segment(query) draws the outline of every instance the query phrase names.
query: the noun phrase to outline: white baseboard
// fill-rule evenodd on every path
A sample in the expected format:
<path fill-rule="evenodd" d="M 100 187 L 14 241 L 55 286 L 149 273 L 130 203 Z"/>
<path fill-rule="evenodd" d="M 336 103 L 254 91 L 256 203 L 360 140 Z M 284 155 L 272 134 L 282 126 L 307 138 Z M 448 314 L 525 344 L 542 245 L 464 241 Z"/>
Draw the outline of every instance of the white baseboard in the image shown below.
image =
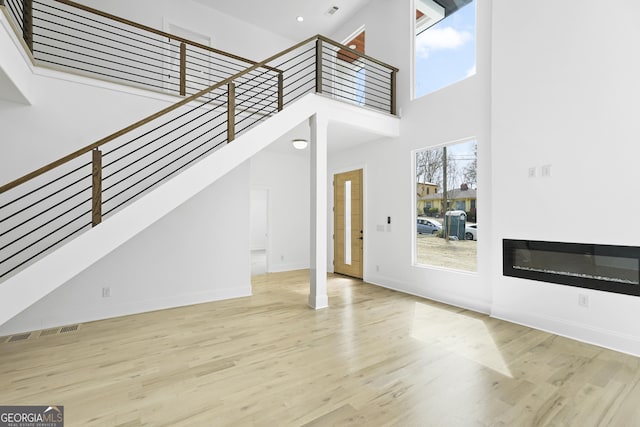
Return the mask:
<path fill-rule="evenodd" d="M 640 336 L 621 333 L 617 331 L 594 327 L 589 325 L 565 319 L 546 316 L 542 316 L 536 313 L 528 313 L 520 310 L 516 312 L 506 307 L 502 307 L 494 305 L 491 309 L 491 316 L 503 320 L 551 333 L 557 335 L 594 345 L 635 356 L 640 356 Z"/>
<path fill-rule="evenodd" d="M 280 264 L 281 263 L 269 265 L 268 273 L 275 273 L 293 271 L 306 269 L 310 269 L 308 263 L 294 263 L 288 264 L 284 263 Z"/>
<path fill-rule="evenodd" d="M 409 288 L 404 284 L 383 276 L 377 275 L 364 277 L 365 282 L 400 292 L 431 300 L 481 313 L 490 314 L 491 305 L 489 301 L 473 299 L 452 293 L 443 294 L 438 292 L 432 292 L 428 290 L 418 290 Z"/>
<path fill-rule="evenodd" d="M 0 327 L 0 336 L 5 336 L 59 327 L 73 324 L 84 323 L 118 317 L 198 304 L 250 296 L 253 294 L 250 286 L 218 289 L 210 291 L 162 297 L 143 301 L 118 303 L 112 300 L 114 304 L 103 304 L 79 307 L 71 312 L 36 319 L 32 319 L 14 324 L 10 321 Z"/>

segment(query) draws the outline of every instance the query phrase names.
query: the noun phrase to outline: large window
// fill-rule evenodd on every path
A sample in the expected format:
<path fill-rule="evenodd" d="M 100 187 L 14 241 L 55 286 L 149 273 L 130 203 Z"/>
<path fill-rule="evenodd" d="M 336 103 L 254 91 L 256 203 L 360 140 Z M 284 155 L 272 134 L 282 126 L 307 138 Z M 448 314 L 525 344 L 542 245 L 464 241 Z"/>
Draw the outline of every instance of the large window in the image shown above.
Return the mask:
<path fill-rule="evenodd" d="M 415 0 L 416 10 L 415 67 L 415 91 L 414 96 L 417 98 L 474 75 L 476 71 L 476 9 L 475 0 L 462 0 L 454 2 L 442 2 L 443 6 L 436 0 Z"/>
<path fill-rule="evenodd" d="M 416 236 L 415 259 L 416 264 L 427 265 L 469 271 L 477 271 L 477 242 L 478 238 L 477 221 L 477 144 L 475 139 L 463 142 L 415 152 L 416 206 L 415 232 Z"/>

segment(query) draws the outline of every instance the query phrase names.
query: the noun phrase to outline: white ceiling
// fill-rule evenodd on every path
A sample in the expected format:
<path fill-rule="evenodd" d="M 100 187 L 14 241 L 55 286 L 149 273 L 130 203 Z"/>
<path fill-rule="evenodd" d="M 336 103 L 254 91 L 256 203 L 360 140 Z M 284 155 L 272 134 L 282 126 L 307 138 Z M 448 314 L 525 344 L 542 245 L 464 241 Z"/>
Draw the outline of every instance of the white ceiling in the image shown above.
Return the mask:
<path fill-rule="evenodd" d="M 295 43 L 317 34 L 321 34 L 330 37 L 332 33 L 360 9 L 371 0 L 244 0 L 240 1 L 222 0 L 194 0 L 197 2 L 282 36 L 290 39 Z M 338 6 L 338 11 L 331 16 L 327 12 L 333 6 Z M 304 16 L 304 21 L 300 23 L 296 21 L 297 16 Z"/>

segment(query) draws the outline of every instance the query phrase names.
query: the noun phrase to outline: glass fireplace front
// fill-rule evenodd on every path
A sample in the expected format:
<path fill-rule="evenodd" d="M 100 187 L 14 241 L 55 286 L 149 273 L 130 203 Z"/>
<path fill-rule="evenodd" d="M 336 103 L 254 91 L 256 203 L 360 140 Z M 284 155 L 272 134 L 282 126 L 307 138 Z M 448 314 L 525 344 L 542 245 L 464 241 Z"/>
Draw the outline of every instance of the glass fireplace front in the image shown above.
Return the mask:
<path fill-rule="evenodd" d="M 510 276 L 626 294 L 640 296 L 640 248 L 636 247 L 592 244 L 569 243 L 504 239 L 503 244 L 503 275 Z"/>

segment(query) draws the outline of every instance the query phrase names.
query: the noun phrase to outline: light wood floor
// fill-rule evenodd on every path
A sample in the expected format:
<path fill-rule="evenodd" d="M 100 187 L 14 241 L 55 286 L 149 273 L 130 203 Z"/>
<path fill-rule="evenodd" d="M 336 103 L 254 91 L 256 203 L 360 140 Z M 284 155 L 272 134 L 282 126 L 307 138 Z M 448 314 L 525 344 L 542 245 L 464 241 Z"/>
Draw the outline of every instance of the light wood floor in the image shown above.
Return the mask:
<path fill-rule="evenodd" d="M 343 425 L 389 426 L 640 426 L 640 359 L 462 310 L 336 276 L 329 280 L 330 308 L 315 312 L 306 306 L 308 289 L 306 272 L 260 275 L 254 283 L 255 296 L 84 324 L 75 332 L 33 337 L 23 341 L 0 343 L 0 404 L 65 405 L 66 426 L 320 426 Z"/>

